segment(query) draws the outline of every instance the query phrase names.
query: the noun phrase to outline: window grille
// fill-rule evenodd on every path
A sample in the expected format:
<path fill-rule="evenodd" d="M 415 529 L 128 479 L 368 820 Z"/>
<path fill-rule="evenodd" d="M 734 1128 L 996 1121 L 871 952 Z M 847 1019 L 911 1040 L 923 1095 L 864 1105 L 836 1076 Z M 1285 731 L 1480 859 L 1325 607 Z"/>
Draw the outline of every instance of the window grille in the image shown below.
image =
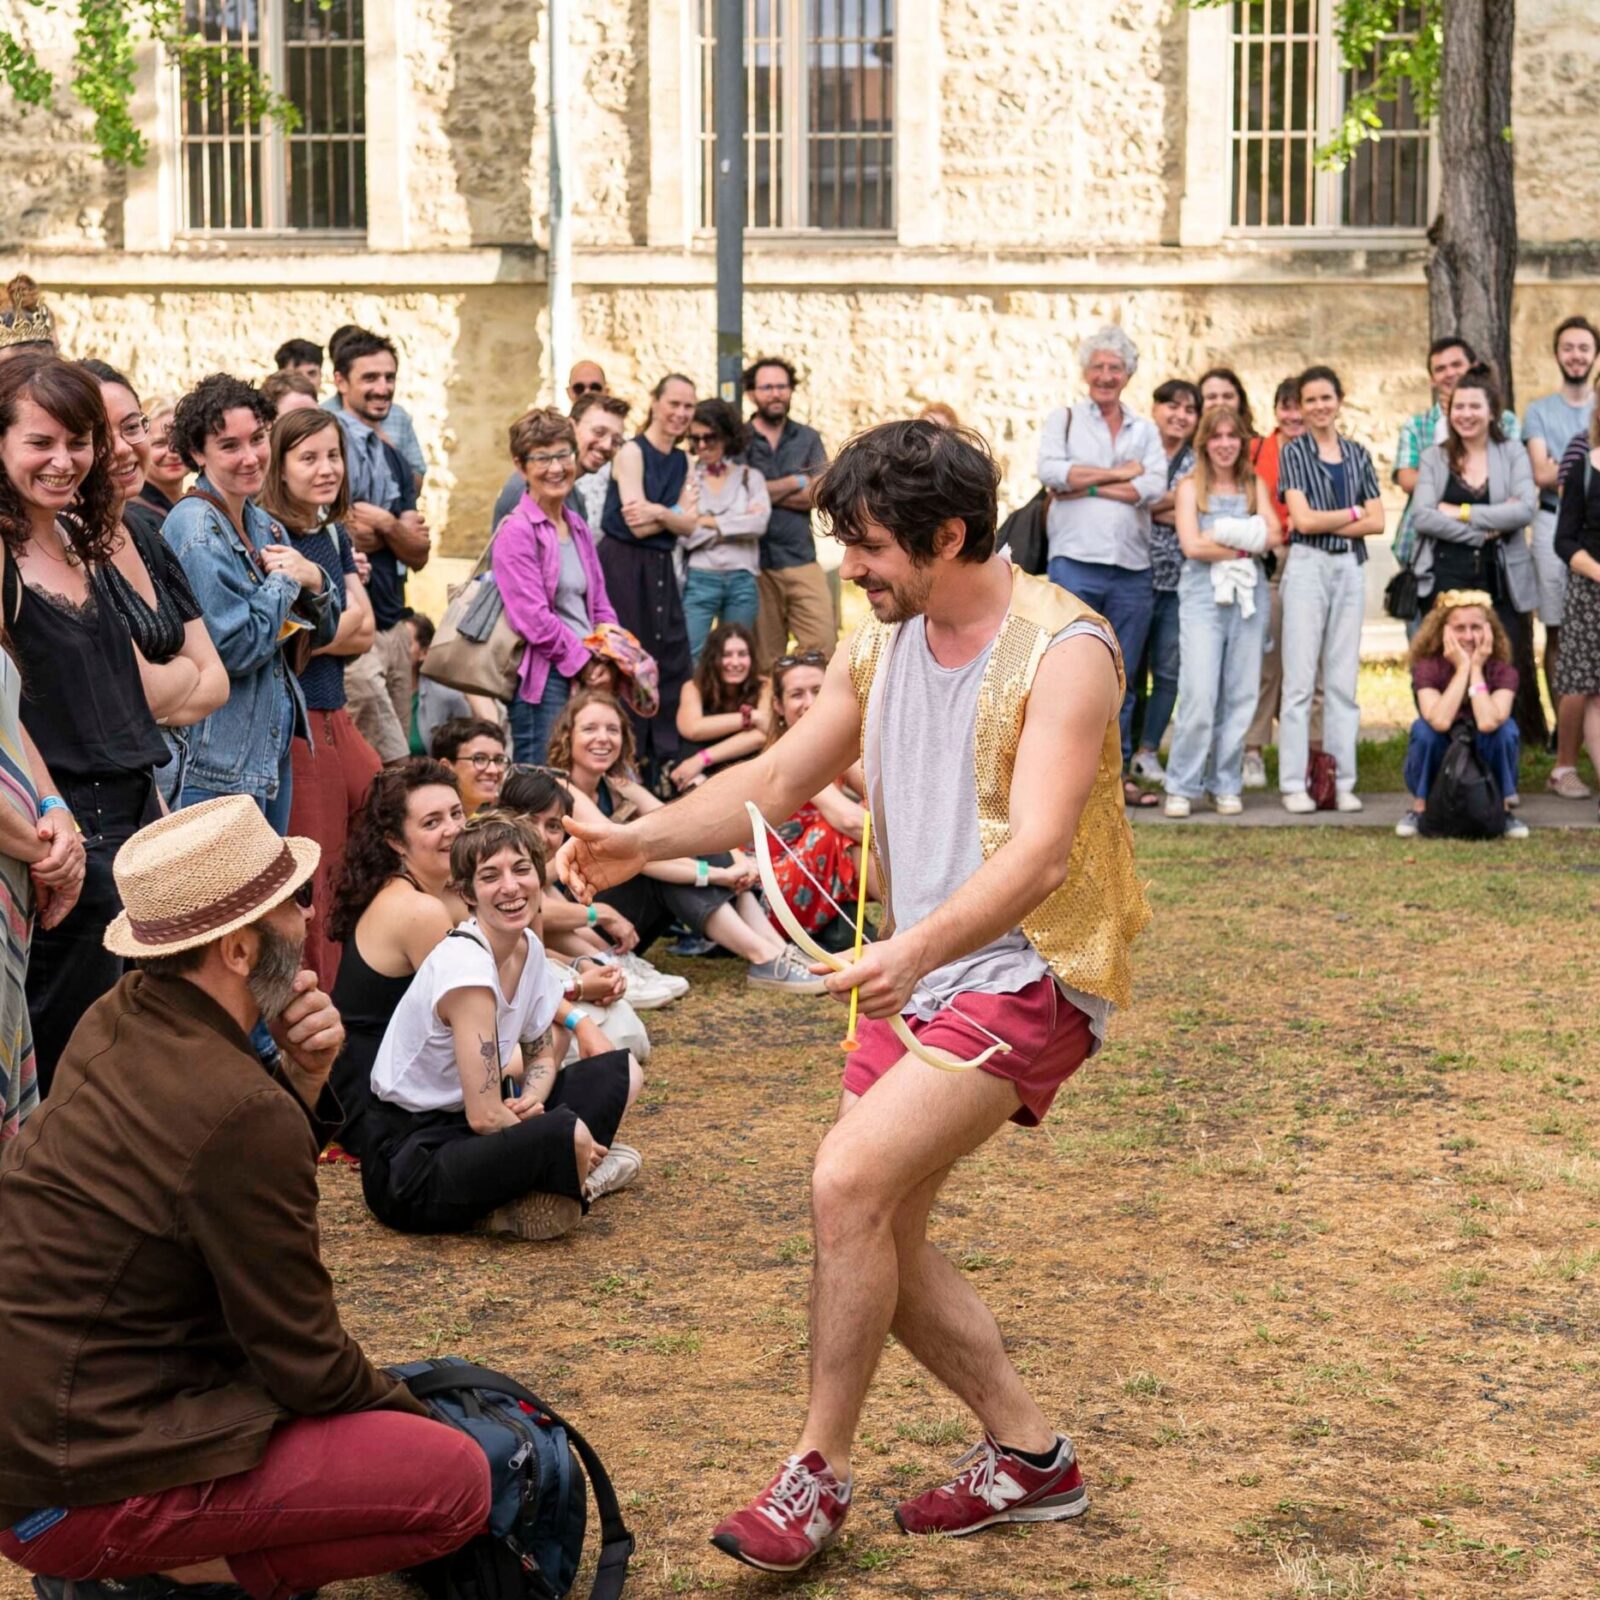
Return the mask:
<path fill-rule="evenodd" d="M 367 224 L 363 0 L 332 0 L 325 10 L 318 0 L 185 0 L 185 28 L 209 42 L 238 49 L 301 112 L 301 127 L 287 133 L 273 121 L 250 123 L 225 84 L 208 84 L 203 67 L 175 68 L 181 120 L 181 221 L 186 231 L 197 233 L 233 232 L 362 234 Z"/>
<path fill-rule="evenodd" d="M 1343 172 L 1329 173 L 1316 167 L 1315 152 L 1331 135 L 1349 98 L 1371 85 L 1370 72 L 1344 69 L 1333 32 L 1334 0 L 1236 0 L 1232 8 L 1232 224 L 1241 229 L 1319 229 L 1418 230 L 1428 225 L 1430 200 L 1430 136 L 1404 84 L 1396 101 L 1378 103 L 1384 129 L 1377 140 L 1365 142 Z M 1403 16 L 1397 38 L 1416 25 L 1415 16 Z"/>
<path fill-rule="evenodd" d="M 752 229 L 888 232 L 894 227 L 893 45 L 895 0 L 746 0 L 747 191 L 746 226 Z M 698 0 L 699 126 L 702 228 L 711 229 L 715 221 L 715 0 Z"/>

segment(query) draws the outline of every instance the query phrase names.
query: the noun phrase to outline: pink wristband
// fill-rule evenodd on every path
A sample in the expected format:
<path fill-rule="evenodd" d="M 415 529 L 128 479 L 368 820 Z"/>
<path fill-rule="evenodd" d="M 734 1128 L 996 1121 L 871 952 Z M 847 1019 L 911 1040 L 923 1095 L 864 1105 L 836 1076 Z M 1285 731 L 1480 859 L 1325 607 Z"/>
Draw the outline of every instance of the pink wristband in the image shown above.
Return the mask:
<path fill-rule="evenodd" d="M 709 750 L 703 750 L 700 754 L 700 760 L 703 768 L 708 768 L 711 763 L 711 759 L 709 754 Z"/>
<path fill-rule="evenodd" d="M 1469 688 L 1469 695 L 1476 695 L 1490 692 L 1486 683 L 1472 684 Z"/>
<path fill-rule="evenodd" d="M 1355 507 L 1349 508 L 1350 514 L 1350 518 L 1352 522 L 1360 520 L 1361 513 L 1359 509 Z"/>

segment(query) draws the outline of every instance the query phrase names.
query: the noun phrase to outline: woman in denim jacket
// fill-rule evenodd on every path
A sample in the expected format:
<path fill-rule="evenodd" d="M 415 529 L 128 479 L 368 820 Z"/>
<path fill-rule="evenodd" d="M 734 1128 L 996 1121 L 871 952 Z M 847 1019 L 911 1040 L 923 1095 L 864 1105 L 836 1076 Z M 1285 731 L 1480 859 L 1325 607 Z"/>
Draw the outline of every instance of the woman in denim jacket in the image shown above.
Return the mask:
<path fill-rule="evenodd" d="M 305 629 L 313 648 L 333 642 L 343 607 L 343 584 L 293 548 L 284 530 L 252 501 L 264 481 L 271 410 L 255 390 L 237 379 L 215 373 L 179 402 L 173 421 L 173 440 L 199 479 L 162 528 L 203 608 L 206 625 L 230 678 L 229 701 L 191 730 L 190 760 L 180 800 L 183 807 L 223 794 L 244 793 L 253 799 L 279 834 L 287 831 L 292 789 L 291 739 L 307 736 L 308 721 L 299 681 L 285 655 L 285 643 Z"/>

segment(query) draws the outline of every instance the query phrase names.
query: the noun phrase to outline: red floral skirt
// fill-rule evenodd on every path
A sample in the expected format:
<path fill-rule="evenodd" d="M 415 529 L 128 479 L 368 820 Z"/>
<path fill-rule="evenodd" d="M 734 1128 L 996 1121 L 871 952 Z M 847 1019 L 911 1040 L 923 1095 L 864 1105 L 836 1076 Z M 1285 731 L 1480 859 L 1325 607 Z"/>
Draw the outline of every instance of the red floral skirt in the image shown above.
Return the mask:
<path fill-rule="evenodd" d="M 816 933 L 836 917 L 841 907 L 853 921 L 859 871 L 853 854 L 857 843 L 831 826 L 813 803 L 808 802 L 775 830 L 805 870 L 788 853 L 774 855 L 775 876 L 790 907 L 807 933 Z M 832 904 L 817 890 L 820 884 L 836 904 Z M 779 934 L 783 931 L 774 918 L 772 923 Z"/>

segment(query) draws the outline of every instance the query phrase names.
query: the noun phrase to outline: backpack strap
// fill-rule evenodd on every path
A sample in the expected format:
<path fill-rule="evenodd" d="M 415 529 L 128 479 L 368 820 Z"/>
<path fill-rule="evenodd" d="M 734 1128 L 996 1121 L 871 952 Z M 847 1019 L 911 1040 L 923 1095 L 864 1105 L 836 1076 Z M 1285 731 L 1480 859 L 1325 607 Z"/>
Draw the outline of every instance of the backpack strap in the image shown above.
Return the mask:
<path fill-rule="evenodd" d="M 615 1491 L 604 1465 L 581 1433 L 543 1400 L 515 1380 L 494 1371 L 468 1363 L 450 1363 L 402 1380 L 413 1396 L 420 1400 L 462 1388 L 476 1388 L 508 1396 L 534 1407 L 566 1432 L 588 1475 L 594 1492 L 601 1533 L 601 1550 L 589 1600 L 618 1600 L 625 1584 L 628 1564 L 635 1548 L 635 1539 L 623 1521 Z"/>

